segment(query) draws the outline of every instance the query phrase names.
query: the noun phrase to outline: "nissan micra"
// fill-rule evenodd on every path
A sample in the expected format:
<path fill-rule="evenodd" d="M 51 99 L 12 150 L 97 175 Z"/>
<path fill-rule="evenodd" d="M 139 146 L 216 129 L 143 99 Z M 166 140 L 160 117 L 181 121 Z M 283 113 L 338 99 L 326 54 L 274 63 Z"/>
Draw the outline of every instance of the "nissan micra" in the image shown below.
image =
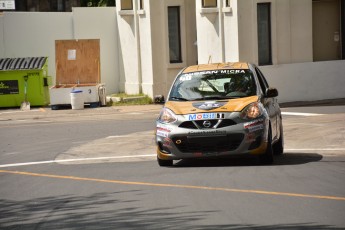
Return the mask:
<path fill-rule="evenodd" d="M 270 87 L 261 71 L 253 64 L 236 62 L 238 63 L 221 63 L 190 66 L 180 71 L 173 83 L 163 107 L 156 122 L 155 139 L 157 146 L 157 161 L 160 166 L 172 166 L 174 160 L 193 158 L 209 158 L 242 155 L 256 155 L 262 164 L 273 164 L 273 155 L 282 154 L 284 145 L 282 119 L 280 108 L 277 100 L 278 92 L 276 88 Z"/>

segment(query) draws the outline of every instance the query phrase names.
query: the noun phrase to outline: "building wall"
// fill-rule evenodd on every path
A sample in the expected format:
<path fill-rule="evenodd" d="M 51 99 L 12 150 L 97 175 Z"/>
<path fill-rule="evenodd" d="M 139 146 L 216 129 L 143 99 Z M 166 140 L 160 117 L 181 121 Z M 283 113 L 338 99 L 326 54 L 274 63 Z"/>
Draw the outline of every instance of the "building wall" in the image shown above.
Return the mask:
<path fill-rule="evenodd" d="M 4 52 L 0 52 L 0 56 L 3 58 L 28 57 L 37 57 L 44 56 L 48 57 L 48 74 L 53 77 L 53 82 L 55 82 L 55 40 L 68 39 L 73 39 L 73 30 L 72 25 L 73 19 L 72 14 L 68 12 L 54 13 L 32 12 L 4 12 L 3 17 L 3 40 Z"/>
<path fill-rule="evenodd" d="M 222 39 L 224 39 L 224 35 L 222 38 L 222 30 L 228 26 L 222 26 L 222 7 L 214 8 L 202 8 L 202 1 L 196 1 L 196 15 L 197 37 L 198 59 L 198 63 L 203 64 L 211 62 L 217 63 L 223 61 L 222 55 L 224 52 Z M 237 53 L 236 46 L 237 41 L 234 38 L 235 46 L 235 53 Z M 218 0 L 218 7 L 222 1 Z M 229 41 L 227 44 L 231 44 Z M 236 31 L 236 28 L 233 30 Z"/>
<path fill-rule="evenodd" d="M 270 85 L 270 86 L 278 88 L 279 93 L 278 100 L 280 103 L 284 102 L 305 101 L 309 101 L 341 98 L 345 98 L 345 92 L 344 88 L 345 82 L 344 74 L 345 70 L 345 60 L 340 60 L 336 61 L 310 62 L 287 64 L 268 66 L 261 66 L 260 68 L 266 77 Z"/>
<path fill-rule="evenodd" d="M 116 3 L 117 7 L 116 12 L 118 18 L 119 40 L 119 45 L 120 57 L 122 57 L 123 65 L 123 73 L 124 75 L 119 78 L 126 81 L 120 83 L 124 85 L 125 91 L 129 94 L 136 94 L 140 93 L 139 68 L 139 44 L 138 42 L 139 36 L 137 28 L 138 26 L 137 18 L 137 14 L 136 10 L 121 10 L 121 1 L 117 0 Z"/>
<path fill-rule="evenodd" d="M 107 94 L 121 92 L 134 93 L 143 92 L 152 97 L 158 94 L 166 95 L 177 73 L 186 66 L 198 63 L 226 61 L 244 61 L 257 62 L 256 19 L 256 5 L 260 0 L 231 0 L 231 8 L 224 8 L 222 4 L 219 9 L 201 9 L 201 1 L 181 0 L 144 0 L 144 10 L 137 12 L 120 12 L 120 1 L 117 1 L 118 8 L 74 8 L 72 12 L 51 13 L 25 12 L 5 12 L 0 18 L 0 58 L 11 57 L 23 57 L 48 56 L 48 71 L 55 83 L 55 40 L 91 38 L 99 38 L 101 43 L 101 73 L 102 81 L 106 83 Z M 272 0 L 272 17 L 273 57 L 274 65 L 260 67 L 267 76 L 271 84 L 280 90 L 280 102 L 318 100 L 345 97 L 343 88 L 344 82 L 344 61 L 322 62 L 312 63 L 312 33 L 311 0 Z M 169 46 L 167 22 L 167 6 L 177 5 L 181 6 L 181 17 L 182 63 L 173 64 L 169 63 Z M 224 1 L 218 0 L 220 5 Z"/>
<path fill-rule="evenodd" d="M 153 44 L 152 28 L 153 30 L 152 22 L 156 20 L 153 18 L 156 14 L 151 11 L 155 8 L 150 4 L 150 0 L 143 0 L 144 9 L 138 12 L 139 36 L 140 36 L 139 40 L 140 44 L 140 62 L 141 72 L 140 70 L 141 75 L 138 77 L 141 77 L 141 90 L 143 94 L 149 95 L 153 95 L 153 85 L 154 81 L 153 77 L 154 75 L 153 52 Z"/>
<path fill-rule="evenodd" d="M 258 63 L 257 15 L 257 4 L 262 2 L 271 3 L 271 16 L 272 58 L 273 64 L 277 64 L 307 62 L 313 61 L 312 42 L 312 0 L 232 0 L 229 8 L 225 8 L 223 0 L 218 0 L 217 8 L 202 8 L 202 1 L 196 1 L 196 11 L 198 46 L 198 59 L 199 63 L 230 61 L 249 61 L 254 63 Z"/>
<path fill-rule="evenodd" d="M 119 82 L 120 76 L 120 57 L 118 47 L 118 34 L 116 16 L 114 7 L 108 7 L 104 8 L 74 8 L 73 12 L 5 12 L 0 19 L 0 26 L 4 25 L 0 30 L 0 51 L 3 50 L 0 54 L 1 58 L 27 57 L 48 56 L 48 73 L 52 78 L 54 84 L 56 83 L 55 54 L 55 40 L 83 39 L 81 38 L 90 39 L 94 38 L 100 39 L 101 47 L 101 80 L 106 83 L 107 93 L 111 93 L 118 92 L 120 86 Z"/>
<path fill-rule="evenodd" d="M 238 12 L 239 38 L 239 61 L 248 61 L 258 63 L 258 52 L 257 29 L 257 4 L 262 2 L 271 3 L 271 34 L 272 60 L 273 64 L 295 63 L 304 62 L 309 62 L 313 61 L 312 42 L 312 0 L 259 0 L 243 1 L 237 0 L 237 9 L 235 4 L 233 10 Z"/>
<path fill-rule="evenodd" d="M 5 57 L 3 56 L 5 53 L 5 44 L 4 35 L 5 37 L 4 32 L 4 18 L 2 12 L 0 15 L 0 58 Z"/>
<path fill-rule="evenodd" d="M 169 89 L 171 84 L 179 71 L 183 68 L 197 62 L 196 47 L 194 44 L 196 40 L 195 2 L 188 0 L 169 0 L 165 1 L 159 0 L 143 0 L 144 9 L 140 10 L 136 8 L 138 5 L 138 1 L 133 1 L 134 5 L 134 10 L 121 10 L 121 1 L 117 1 L 118 11 L 117 9 L 119 30 L 120 42 L 124 66 L 125 84 L 125 93 L 134 94 L 142 92 L 152 97 L 159 94 L 166 95 Z M 180 6 L 180 15 L 181 23 L 180 23 L 182 58 L 182 63 L 177 63 L 171 64 L 169 60 L 168 19 L 168 6 Z"/>
<path fill-rule="evenodd" d="M 163 87 L 154 86 L 154 95 L 159 94 L 167 94 L 177 74 L 184 68 L 190 65 L 193 65 L 197 63 L 197 47 L 195 46 L 197 29 L 196 31 L 195 12 L 195 2 L 188 0 L 170 0 L 165 2 L 163 9 L 163 25 L 162 29 L 164 32 L 164 47 L 160 48 L 165 50 L 163 66 L 163 74 L 166 76 L 164 82 Z M 181 39 L 182 63 L 170 63 L 169 51 L 168 28 L 168 20 L 167 22 L 168 14 L 168 6 L 180 6 L 180 25 Z M 156 54 L 158 59 L 160 55 L 158 51 Z M 162 0 L 155 0 L 160 1 Z"/>
<path fill-rule="evenodd" d="M 72 14 L 73 16 L 73 39 L 100 39 L 100 53 L 101 55 L 100 72 L 102 83 L 106 83 L 107 92 L 117 92 L 120 90 L 119 59 L 120 57 L 118 51 L 118 33 L 116 11 L 114 7 L 110 7 L 98 8 L 95 10 L 89 7 L 77 8 L 73 8 Z"/>
<path fill-rule="evenodd" d="M 224 17 L 224 35 L 225 39 L 224 43 L 225 49 L 225 61 L 233 62 L 239 60 L 239 56 L 240 52 L 239 47 L 239 27 L 238 23 L 239 23 L 238 10 L 234 10 L 238 8 L 237 1 L 232 1 L 230 7 L 230 8 L 224 10 L 229 12 L 224 12 L 222 16 Z"/>

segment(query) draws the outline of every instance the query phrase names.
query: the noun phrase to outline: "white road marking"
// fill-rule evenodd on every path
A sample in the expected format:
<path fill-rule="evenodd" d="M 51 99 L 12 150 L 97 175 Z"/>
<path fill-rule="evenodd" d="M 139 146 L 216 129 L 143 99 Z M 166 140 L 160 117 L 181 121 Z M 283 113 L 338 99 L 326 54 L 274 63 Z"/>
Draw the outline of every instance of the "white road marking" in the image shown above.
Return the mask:
<path fill-rule="evenodd" d="M 119 135 L 117 136 L 110 136 L 106 137 L 106 139 L 115 138 L 124 138 L 122 137 L 128 138 L 128 135 Z"/>
<path fill-rule="evenodd" d="M 117 138 L 124 138 L 133 137 L 133 134 L 128 134 L 130 135 L 120 135 L 110 136 L 106 137 L 106 139 Z M 146 136 L 153 137 L 154 135 L 152 130 L 152 134 L 147 135 L 143 134 L 140 134 L 141 138 L 143 136 Z"/>
<path fill-rule="evenodd" d="M 293 112 L 292 112 L 281 112 L 283 116 L 284 115 L 299 116 L 320 116 L 325 114 L 310 113 Z"/>
<path fill-rule="evenodd" d="M 345 148 L 291 148 L 289 149 L 285 149 L 285 151 L 345 151 Z"/>
<path fill-rule="evenodd" d="M 65 159 L 57 160 L 43 161 L 31 162 L 17 163 L 0 165 L 0 168 L 10 167 L 23 166 L 33 165 L 48 164 L 56 163 L 73 162 L 87 161 L 96 160 L 104 160 L 115 159 L 136 158 L 149 158 L 154 157 L 157 155 L 155 154 L 145 154 L 143 155 L 137 155 L 119 156 L 105 157 L 85 158 Z M 294 148 L 288 148 L 290 149 L 285 149 L 285 152 L 290 152 L 299 151 L 303 152 L 304 151 L 316 151 L 314 152 L 323 151 L 345 151 L 345 148 Z"/>
<path fill-rule="evenodd" d="M 0 168 L 9 167 L 23 166 L 32 165 L 46 164 L 57 163 L 70 162 L 83 161 L 98 160 L 117 159 L 131 158 L 135 158 L 142 157 L 140 158 L 147 157 L 153 157 L 157 155 L 155 154 L 148 154 L 144 155 L 137 155 L 121 156 L 105 157 L 87 158 L 66 159 L 58 160 L 43 161 L 33 162 L 20 163 L 8 164 L 0 165 Z"/>

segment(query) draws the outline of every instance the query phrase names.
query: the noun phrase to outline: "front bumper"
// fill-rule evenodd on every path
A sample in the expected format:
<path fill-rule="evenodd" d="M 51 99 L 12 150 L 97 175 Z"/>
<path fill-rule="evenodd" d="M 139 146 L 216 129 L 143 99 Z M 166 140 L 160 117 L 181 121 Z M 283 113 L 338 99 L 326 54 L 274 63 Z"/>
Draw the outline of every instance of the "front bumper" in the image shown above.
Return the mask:
<path fill-rule="evenodd" d="M 157 121 L 156 126 L 156 133 L 157 155 L 159 159 L 166 160 L 176 160 L 190 158 L 200 158 L 213 157 L 228 156 L 252 154 L 261 154 L 265 153 L 267 147 L 268 117 L 262 116 L 251 121 L 243 122 L 236 121 L 234 114 L 227 114 L 222 120 L 222 122 L 228 124 L 224 127 L 220 126 L 216 128 L 202 128 L 201 130 L 199 124 L 206 120 L 202 120 L 195 122 L 198 127 L 192 127 L 193 122 L 187 121 L 180 117 L 179 122 L 172 124 L 164 124 Z M 216 121 L 212 121 L 212 123 L 218 123 L 217 119 Z M 235 121 L 232 123 L 227 121 L 230 120 Z"/>

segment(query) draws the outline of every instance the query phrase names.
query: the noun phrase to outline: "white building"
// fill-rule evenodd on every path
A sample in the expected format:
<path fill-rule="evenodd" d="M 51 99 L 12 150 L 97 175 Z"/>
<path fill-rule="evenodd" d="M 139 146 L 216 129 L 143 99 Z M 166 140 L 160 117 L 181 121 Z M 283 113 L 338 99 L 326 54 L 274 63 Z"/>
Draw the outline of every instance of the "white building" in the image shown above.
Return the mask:
<path fill-rule="evenodd" d="M 49 56 L 49 72 L 55 81 L 55 58 L 54 41 L 64 39 L 100 39 L 101 67 L 101 79 L 106 85 L 108 94 L 122 92 L 133 94 L 141 92 L 153 96 L 159 94 L 166 95 L 175 76 L 184 67 L 198 63 L 217 62 L 247 61 L 259 64 L 272 86 L 277 87 L 280 93 L 279 102 L 320 100 L 324 99 L 345 98 L 345 73 L 345 29 L 345 0 L 177 0 L 116 0 L 117 8 L 73 8 L 72 12 L 57 13 L 7 12 L 0 16 L 0 58 L 8 57 Z"/>

